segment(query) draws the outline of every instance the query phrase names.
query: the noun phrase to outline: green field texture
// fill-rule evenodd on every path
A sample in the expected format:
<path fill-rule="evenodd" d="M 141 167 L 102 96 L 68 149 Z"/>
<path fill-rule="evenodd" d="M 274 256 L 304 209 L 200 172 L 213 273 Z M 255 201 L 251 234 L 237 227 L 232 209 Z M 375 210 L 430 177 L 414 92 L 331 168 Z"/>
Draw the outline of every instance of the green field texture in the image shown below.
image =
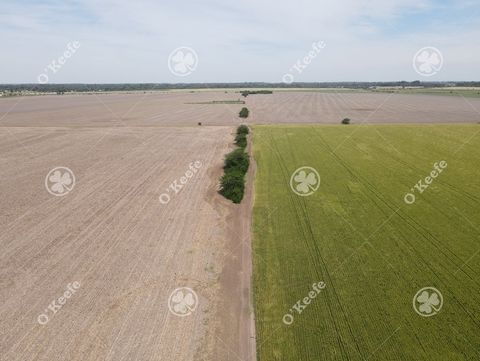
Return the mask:
<path fill-rule="evenodd" d="M 385 360 L 480 360 L 480 232 L 480 186 L 478 165 L 480 157 L 480 125 L 400 125 L 328 126 L 254 126 L 254 155 L 257 166 L 254 213 L 254 296 L 258 357 L 260 361 Z M 301 166 L 311 166 L 319 172 L 321 179 L 320 188 L 309 197 L 298 196 L 290 189 L 290 177 Z M 413 309 L 413 299 L 418 290 L 428 286 L 438 288 L 445 302 L 439 313 L 431 317 L 421 317 Z M 448 166 L 421 195 L 416 191 L 416 203 L 409 205 L 404 202 L 404 197 L 417 182 L 431 174 L 434 162 L 447 161 Z M 301 299 L 307 296 L 313 283 L 326 282 L 326 289 L 315 298 L 301 314 L 294 313 L 294 323 L 285 326 L 281 318 Z"/>

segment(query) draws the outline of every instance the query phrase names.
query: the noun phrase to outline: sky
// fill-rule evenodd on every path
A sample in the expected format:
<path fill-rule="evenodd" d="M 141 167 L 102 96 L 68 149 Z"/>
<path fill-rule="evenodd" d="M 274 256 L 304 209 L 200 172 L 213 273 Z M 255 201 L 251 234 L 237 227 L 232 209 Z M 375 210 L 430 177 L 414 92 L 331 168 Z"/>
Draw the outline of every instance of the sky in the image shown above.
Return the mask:
<path fill-rule="evenodd" d="M 243 0 L 175 0 L 76 0 L 0 0 L 0 28 L 2 51 L 0 58 L 0 83 L 138 83 L 263 82 L 297 81 L 302 82 L 366 81 L 463 81 L 480 80 L 480 4 L 478 0 Z M 413 63 L 421 48 L 436 48 L 436 58 L 424 57 L 419 60 L 432 64 L 435 70 L 425 76 Z M 74 43 L 79 47 L 59 64 L 59 59 L 68 49 Z M 314 44 L 324 44 L 315 50 Z"/>

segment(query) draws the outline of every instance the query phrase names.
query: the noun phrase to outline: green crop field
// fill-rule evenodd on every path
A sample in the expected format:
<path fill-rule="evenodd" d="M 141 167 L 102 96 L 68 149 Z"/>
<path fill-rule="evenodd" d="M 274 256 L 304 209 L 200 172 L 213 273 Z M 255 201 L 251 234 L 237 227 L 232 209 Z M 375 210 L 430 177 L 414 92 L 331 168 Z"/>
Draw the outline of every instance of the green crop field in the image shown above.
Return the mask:
<path fill-rule="evenodd" d="M 367 126 L 254 126 L 254 154 L 257 165 L 254 214 L 254 288 L 258 355 L 260 361 L 385 360 L 480 360 L 480 183 L 479 179 L 480 125 L 394 125 Z M 309 167 L 302 175 L 295 170 L 307 166 L 315 169 L 320 177 L 320 183 Z"/>

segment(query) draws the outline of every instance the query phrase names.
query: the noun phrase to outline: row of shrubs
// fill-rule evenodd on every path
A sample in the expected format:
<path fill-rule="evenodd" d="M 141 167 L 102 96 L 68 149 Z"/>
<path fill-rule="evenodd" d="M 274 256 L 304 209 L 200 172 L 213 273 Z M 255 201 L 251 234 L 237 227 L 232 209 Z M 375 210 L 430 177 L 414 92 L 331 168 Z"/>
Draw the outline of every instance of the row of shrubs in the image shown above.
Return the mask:
<path fill-rule="evenodd" d="M 237 129 L 237 133 L 235 139 L 235 144 L 239 147 L 243 149 L 245 149 L 247 145 L 247 136 L 249 132 L 249 130 L 247 126 L 246 125 L 242 125 Z"/>
<path fill-rule="evenodd" d="M 247 144 L 247 136 L 249 132 L 249 128 L 244 125 L 238 126 L 235 143 L 238 147 L 225 157 L 224 174 L 220 181 L 220 194 L 234 203 L 240 203 L 244 196 L 245 184 L 245 176 L 249 167 L 249 155 L 245 151 Z"/>
<path fill-rule="evenodd" d="M 240 93 L 245 97 L 249 96 L 247 95 L 265 94 L 273 94 L 273 91 L 269 90 L 265 90 L 253 91 L 245 90 Z"/>

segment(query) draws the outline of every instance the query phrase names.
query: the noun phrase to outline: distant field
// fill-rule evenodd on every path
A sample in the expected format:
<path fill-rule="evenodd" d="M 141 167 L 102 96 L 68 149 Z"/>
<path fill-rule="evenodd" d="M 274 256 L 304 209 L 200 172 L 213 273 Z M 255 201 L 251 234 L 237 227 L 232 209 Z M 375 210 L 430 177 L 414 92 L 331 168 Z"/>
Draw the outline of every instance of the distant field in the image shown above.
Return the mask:
<path fill-rule="evenodd" d="M 196 126 L 200 123 L 206 126 L 228 125 L 233 126 L 244 122 L 237 116 L 243 105 L 250 110 L 249 118 L 244 121 L 251 124 L 290 124 L 294 123 L 317 124 L 323 123 L 338 124 L 346 117 L 352 119 L 353 124 L 369 123 L 480 123 L 480 98 L 444 97 L 428 95 L 337 91 L 339 90 L 282 92 L 275 90 L 273 94 L 261 95 L 250 95 L 245 98 L 234 90 L 218 91 L 175 92 L 95 94 L 12 97 L 0 100 L 0 114 L 5 114 L 0 126 L 26 127 L 104 127 L 119 126 Z"/>
<path fill-rule="evenodd" d="M 479 231 L 480 217 L 478 162 L 480 155 L 480 125 L 409 126 L 405 125 L 376 126 L 254 126 L 254 153 L 257 164 L 254 215 L 254 281 L 258 355 L 260 361 L 392 360 L 478 360 L 480 356 L 480 253 Z M 310 196 L 302 197 L 295 194 L 289 185 L 292 173 L 301 166 L 311 166 L 319 172 L 321 179 L 320 188 Z M 428 286 L 437 288 L 443 296 L 443 308 L 434 317 L 422 317 L 414 311 L 412 301 L 417 291 Z M 404 196 L 442 160 L 449 165 L 422 194 L 416 193 L 416 202 L 409 205 L 404 202 Z M 326 287 L 299 315 L 294 308 L 296 302 L 308 296 L 313 283 L 326 282 Z M 288 312 L 295 317 L 289 326 L 281 320 Z"/>
<path fill-rule="evenodd" d="M 444 88 L 408 88 L 404 89 L 396 88 L 379 88 L 374 91 L 377 92 L 393 92 L 399 94 L 413 94 L 434 95 L 438 95 L 464 97 L 473 97 L 475 98 L 480 97 L 480 88 L 472 88 L 450 87 Z"/>

